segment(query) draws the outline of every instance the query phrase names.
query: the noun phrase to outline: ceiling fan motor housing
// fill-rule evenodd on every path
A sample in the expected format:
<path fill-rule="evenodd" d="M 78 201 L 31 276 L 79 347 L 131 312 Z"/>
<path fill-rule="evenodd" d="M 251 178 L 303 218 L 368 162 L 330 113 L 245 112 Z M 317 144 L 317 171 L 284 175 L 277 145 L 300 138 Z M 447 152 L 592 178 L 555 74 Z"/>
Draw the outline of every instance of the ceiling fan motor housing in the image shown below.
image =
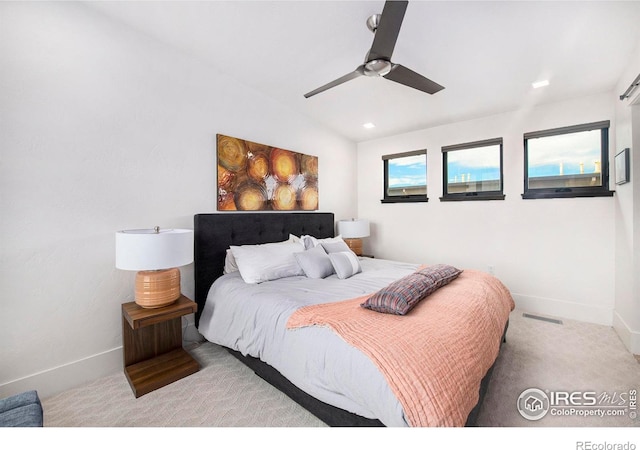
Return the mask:
<path fill-rule="evenodd" d="M 389 61 L 381 59 L 375 59 L 366 63 L 364 67 L 364 74 L 368 76 L 385 76 L 391 71 L 392 65 Z"/>

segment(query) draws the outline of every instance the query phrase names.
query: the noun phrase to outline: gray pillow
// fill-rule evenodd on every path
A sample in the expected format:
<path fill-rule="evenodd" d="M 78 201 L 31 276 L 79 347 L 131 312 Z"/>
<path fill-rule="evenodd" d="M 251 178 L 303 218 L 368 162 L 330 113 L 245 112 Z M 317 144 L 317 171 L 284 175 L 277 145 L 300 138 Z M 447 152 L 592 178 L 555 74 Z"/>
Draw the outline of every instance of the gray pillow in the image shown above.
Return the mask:
<path fill-rule="evenodd" d="M 334 270 L 340 279 L 346 279 L 360 272 L 361 272 L 361 267 L 357 256 L 352 251 L 347 249 L 347 251 L 333 252 L 328 255 L 331 261 Z"/>
<path fill-rule="evenodd" d="M 339 252 L 342 252 L 351 251 L 347 244 L 345 242 L 341 240 L 341 241 L 322 243 L 321 244 L 321 245 L 328 254 Z"/>
<path fill-rule="evenodd" d="M 333 266 L 329 257 L 325 251 L 320 245 L 316 247 L 313 247 L 303 252 L 294 253 L 295 258 L 307 277 L 315 279 L 324 278 L 334 273 Z"/>

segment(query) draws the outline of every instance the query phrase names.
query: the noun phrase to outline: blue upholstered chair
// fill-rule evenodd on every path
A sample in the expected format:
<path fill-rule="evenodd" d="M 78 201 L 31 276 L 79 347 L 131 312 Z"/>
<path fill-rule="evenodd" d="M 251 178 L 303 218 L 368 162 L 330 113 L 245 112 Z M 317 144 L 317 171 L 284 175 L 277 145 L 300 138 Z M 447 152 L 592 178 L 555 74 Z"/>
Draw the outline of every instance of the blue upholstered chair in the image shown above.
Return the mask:
<path fill-rule="evenodd" d="M 0 427 L 43 427 L 43 410 L 40 400 L 36 391 L 32 390 L 18 394 L 12 396 L 4 399 L 0 399 Z"/>

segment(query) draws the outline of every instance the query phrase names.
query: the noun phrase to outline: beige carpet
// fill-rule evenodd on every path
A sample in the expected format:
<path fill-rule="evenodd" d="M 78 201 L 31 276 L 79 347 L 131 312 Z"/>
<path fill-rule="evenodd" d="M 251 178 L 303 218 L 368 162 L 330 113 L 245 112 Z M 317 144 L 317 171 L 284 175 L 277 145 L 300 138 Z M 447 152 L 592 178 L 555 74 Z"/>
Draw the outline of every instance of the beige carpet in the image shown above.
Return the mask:
<path fill-rule="evenodd" d="M 323 423 L 257 376 L 224 350 L 210 343 L 203 343 L 190 350 L 203 367 L 199 372 L 135 400 L 123 373 L 117 373 L 43 400 L 45 427 L 325 427 Z M 526 389 L 535 387 L 545 391 L 572 391 L 585 390 L 611 394 L 627 393 L 632 389 L 640 390 L 640 364 L 624 347 L 614 331 L 609 327 L 564 320 L 562 325 L 522 317 L 522 311 L 513 311 L 507 339 L 495 368 L 491 384 L 478 420 L 478 426 L 497 427 L 617 427 L 640 426 L 640 419 L 631 419 L 628 414 L 621 417 L 561 417 L 548 415 L 536 422 L 523 419 L 516 407 L 517 398 Z"/>
<path fill-rule="evenodd" d="M 501 350 L 478 422 L 479 426 L 524 427 L 605 427 L 640 426 L 640 418 L 630 419 L 628 412 L 623 416 L 608 417 L 554 416 L 548 414 L 539 421 L 530 421 L 523 418 L 516 409 L 517 399 L 526 388 L 537 388 L 543 391 L 586 391 L 595 392 L 597 396 L 609 395 L 610 401 L 602 406 L 621 402 L 623 396 L 629 406 L 629 390 L 640 391 L 640 365 L 631 353 L 627 351 L 617 334 L 611 327 L 561 319 L 562 325 L 523 317 L 521 310 L 511 314 L 507 341 Z"/>
<path fill-rule="evenodd" d="M 202 367 L 199 372 L 135 399 L 124 373 L 117 373 L 47 399 L 43 400 L 44 427 L 268 427 L 312 427 L 325 426 L 321 421 L 260 378 L 221 347 L 206 342 L 190 350 Z"/>

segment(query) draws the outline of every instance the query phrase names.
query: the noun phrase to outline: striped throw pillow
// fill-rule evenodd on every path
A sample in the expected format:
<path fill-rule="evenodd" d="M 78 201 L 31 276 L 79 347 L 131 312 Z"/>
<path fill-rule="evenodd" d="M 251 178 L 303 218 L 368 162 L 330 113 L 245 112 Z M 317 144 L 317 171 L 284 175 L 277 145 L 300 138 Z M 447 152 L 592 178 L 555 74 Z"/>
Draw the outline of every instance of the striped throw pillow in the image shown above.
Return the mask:
<path fill-rule="evenodd" d="M 421 269 L 394 282 L 374 294 L 361 304 L 362 307 L 375 311 L 384 313 L 400 315 L 405 315 L 415 307 L 418 303 L 441 287 L 449 283 L 459 276 L 463 271 L 448 265 L 438 264 Z"/>

